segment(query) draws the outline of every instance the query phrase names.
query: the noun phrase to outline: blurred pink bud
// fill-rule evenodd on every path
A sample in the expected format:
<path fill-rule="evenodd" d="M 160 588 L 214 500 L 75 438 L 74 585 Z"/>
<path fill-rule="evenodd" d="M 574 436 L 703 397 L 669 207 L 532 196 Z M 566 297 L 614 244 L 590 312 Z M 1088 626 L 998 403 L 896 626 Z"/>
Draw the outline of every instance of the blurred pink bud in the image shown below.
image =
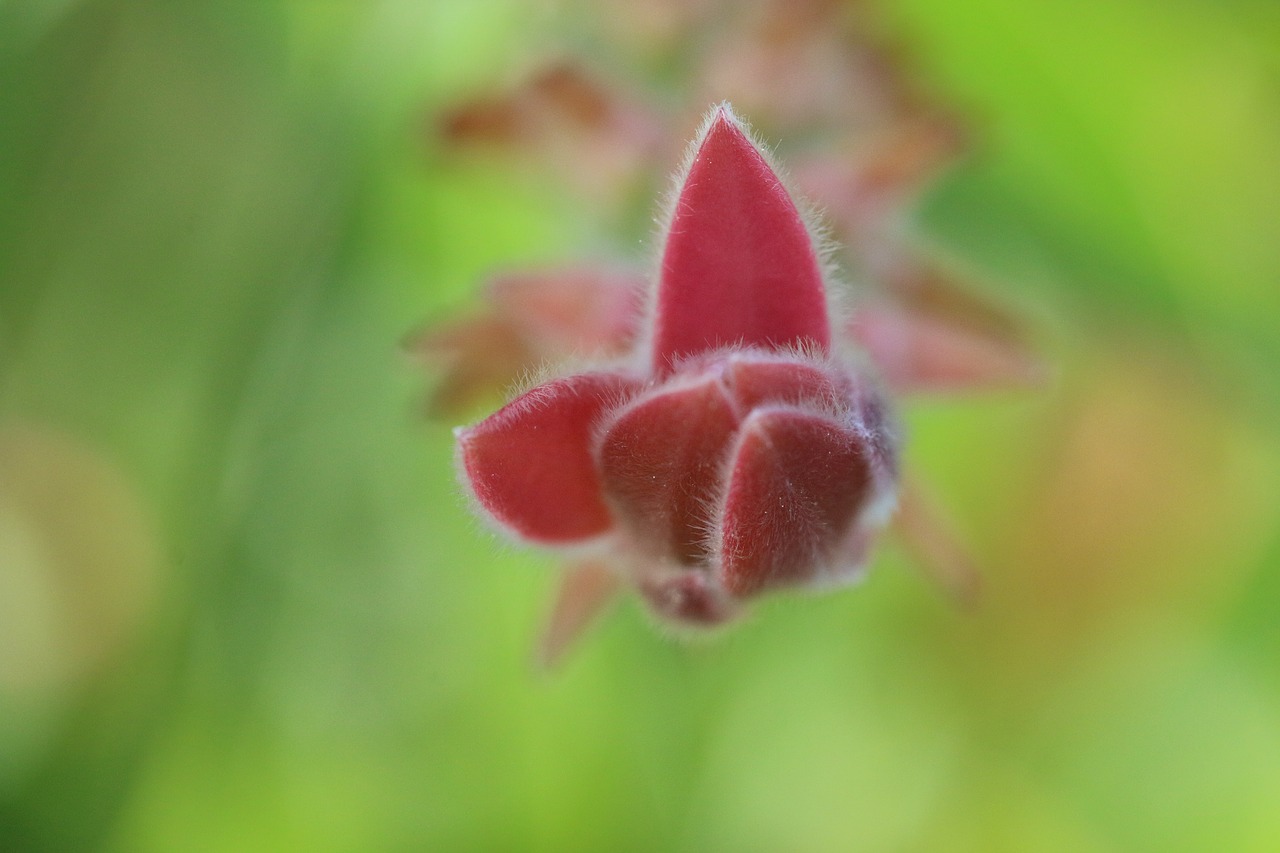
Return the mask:
<path fill-rule="evenodd" d="M 911 312 L 885 304 L 861 306 L 849 326 L 848 332 L 872 358 L 886 383 L 895 391 L 920 394 L 962 392 L 1030 387 L 1043 381 L 1047 371 L 1023 343 L 918 312 Z"/>
<path fill-rule="evenodd" d="M 481 311 L 477 316 L 426 326 L 411 336 L 405 345 L 412 355 L 442 372 L 428 400 L 429 411 L 436 416 L 461 414 L 488 395 L 510 387 L 532 368 L 573 354 L 605 358 L 621 354 L 632 341 L 639 321 L 644 278 L 630 271 L 588 267 L 571 267 L 539 271 L 506 273 L 493 278 L 483 291 Z"/>
<path fill-rule="evenodd" d="M 660 117 L 621 87 L 594 77 L 576 60 L 563 59 L 540 68 L 507 93 L 462 104 L 439 118 L 437 133 L 448 146 L 464 148 L 478 144 L 505 148 L 534 155 L 538 159 L 564 165 L 562 179 L 608 207 L 616 204 L 644 175 L 662 144 Z"/>

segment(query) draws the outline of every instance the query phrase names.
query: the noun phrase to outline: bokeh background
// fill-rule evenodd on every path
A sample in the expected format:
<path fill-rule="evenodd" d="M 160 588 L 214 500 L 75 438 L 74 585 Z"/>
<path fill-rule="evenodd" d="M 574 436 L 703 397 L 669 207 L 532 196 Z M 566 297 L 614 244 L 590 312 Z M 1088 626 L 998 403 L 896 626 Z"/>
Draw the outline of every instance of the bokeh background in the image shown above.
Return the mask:
<path fill-rule="evenodd" d="M 535 674 L 528 656 L 555 574 L 550 560 L 501 545 L 470 518 L 453 478 L 450 426 L 421 416 L 429 376 L 403 358 L 398 343 L 418 322 L 463 308 L 491 271 L 600 255 L 642 261 L 651 249 L 647 213 L 603 216 L 556 164 L 447 148 L 431 118 L 565 51 L 672 102 L 697 86 L 658 44 L 663 25 L 616 4 L 530 4 L 504 0 L 280 0 L 168 3 L 127 0 L 3 0 L 0 4 L 0 850 L 491 850 L 1280 850 L 1280 7 L 1271 0 L 897 0 L 877 9 L 879 25 L 908 48 L 920 77 L 973 127 L 972 152 L 925 197 L 916 227 L 1026 316 L 1055 372 L 1045 389 L 909 407 L 910 463 L 933 482 L 984 565 L 986 597 L 974 613 L 953 609 L 888 545 L 863 587 L 823 598 L 780 598 L 716 641 L 683 646 L 660 636 L 634 604 L 619 606 L 554 677 Z"/>

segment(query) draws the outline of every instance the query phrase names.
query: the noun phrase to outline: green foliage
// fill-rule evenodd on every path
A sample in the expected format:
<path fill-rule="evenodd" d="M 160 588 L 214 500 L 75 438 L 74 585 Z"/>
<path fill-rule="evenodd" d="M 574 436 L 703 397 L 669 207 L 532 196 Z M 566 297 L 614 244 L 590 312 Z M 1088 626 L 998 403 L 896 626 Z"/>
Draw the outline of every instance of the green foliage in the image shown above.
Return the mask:
<path fill-rule="evenodd" d="M 1280 844 L 1280 682 L 1275 605 L 1280 558 L 1280 335 L 1280 97 L 1280 16 L 1270 2 L 907 0 L 886 7 L 934 83 L 978 118 L 979 153 L 948 180 L 921 213 L 928 238 L 992 276 L 993 288 L 1048 322 L 1059 379 L 1043 393 L 912 412 L 912 463 L 936 477 L 987 563 L 988 600 L 976 614 L 951 613 L 890 549 L 863 588 L 827 598 L 777 601 L 729 636 L 687 647 L 656 637 L 636 607 L 620 607 L 557 677 L 537 678 L 527 661 L 553 567 L 502 547 L 471 520 L 453 478 L 449 429 L 417 417 L 424 378 L 396 356 L 399 339 L 421 319 L 464 305 L 477 279 L 496 268 L 591 254 L 605 230 L 551 180 L 507 164 L 445 157 L 422 129 L 430 110 L 482 87 L 577 23 L 541 17 L 513 0 L 144 4 L 127 0 L 0 2 L 0 850 L 835 850 L 1268 850 Z"/>

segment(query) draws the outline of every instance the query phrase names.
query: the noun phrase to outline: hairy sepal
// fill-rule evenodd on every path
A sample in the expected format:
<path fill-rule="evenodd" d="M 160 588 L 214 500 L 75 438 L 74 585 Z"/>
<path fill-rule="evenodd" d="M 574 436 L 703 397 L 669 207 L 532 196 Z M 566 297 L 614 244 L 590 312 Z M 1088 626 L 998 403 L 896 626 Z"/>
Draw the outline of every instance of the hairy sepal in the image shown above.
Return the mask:
<path fill-rule="evenodd" d="M 727 484 L 719 517 L 717 570 L 723 587 L 736 598 L 746 598 L 772 588 L 803 585 L 819 579 L 839 557 L 840 545 L 848 540 L 874 490 L 875 473 L 871 450 L 860 429 L 825 415 L 788 407 L 758 408 L 744 423 L 727 469 Z"/>
<path fill-rule="evenodd" d="M 463 477 L 483 514 L 495 521 L 501 529 L 519 540 L 548 547 L 565 547 L 583 544 L 612 531 L 614 519 L 604 500 L 592 452 L 593 437 L 601 419 L 640 390 L 641 381 L 623 372 L 594 372 L 575 375 L 546 382 L 517 397 L 493 415 L 474 426 L 457 430 L 458 458 Z"/>
<path fill-rule="evenodd" d="M 607 499 L 613 504 L 623 525 L 641 550 L 688 565 L 703 561 L 709 508 L 718 491 L 722 459 L 727 452 L 741 418 L 737 407 L 717 373 L 706 373 L 690 381 L 663 388 L 619 410 L 603 430 L 598 449 L 599 468 Z"/>

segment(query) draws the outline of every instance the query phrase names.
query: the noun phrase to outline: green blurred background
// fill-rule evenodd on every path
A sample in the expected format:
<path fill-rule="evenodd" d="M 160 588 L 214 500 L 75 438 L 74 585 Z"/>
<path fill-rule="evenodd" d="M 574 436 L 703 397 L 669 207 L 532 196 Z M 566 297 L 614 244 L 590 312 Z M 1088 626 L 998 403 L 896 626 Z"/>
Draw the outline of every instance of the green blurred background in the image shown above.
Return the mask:
<path fill-rule="evenodd" d="M 617 609 L 554 678 L 531 672 L 528 651 L 551 587 L 552 562 L 496 543 L 468 514 L 453 477 L 449 426 L 420 418 L 424 376 L 399 357 L 398 342 L 422 317 L 445 316 L 492 270 L 618 250 L 643 259 L 645 230 L 603 221 L 549 173 L 494 158 L 449 156 L 424 128 L 432 112 L 508 79 L 511 69 L 551 48 L 589 44 L 585 14 L 507 0 L 275 0 L 170 4 L 127 0 L 0 0 L 0 850 L 966 850 L 1280 850 L 1280 7 L 1272 0 L 904 0 L 884 5 L 885 24 L 912 46 L 925 77 L 976 120 L 977 151 L 927 198 L 920 228 L 1040 322 L 1057 378 L 1044 392 L 911 408 L 911 463 L 934 480 L 986 566 L 987 597 L 977 613 L 956 613 L 889 547 L 862 588 L 823 598 L 780 598 L 716 641 L 685 646 L 662 639 L 633 603 Z"/>

